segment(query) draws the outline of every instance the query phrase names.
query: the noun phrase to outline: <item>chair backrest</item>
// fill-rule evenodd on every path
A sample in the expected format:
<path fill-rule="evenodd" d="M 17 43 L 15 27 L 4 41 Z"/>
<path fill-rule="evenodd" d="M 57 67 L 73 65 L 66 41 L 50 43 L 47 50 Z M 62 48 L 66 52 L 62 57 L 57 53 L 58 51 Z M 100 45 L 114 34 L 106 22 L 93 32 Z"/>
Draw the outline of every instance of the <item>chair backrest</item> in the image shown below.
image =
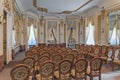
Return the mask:
<path fill-rule="evenodd" d="M 48 61 L 44 63 L 43 63 L 40 68 L 41 76 L 41 80 L 54 80 L 53 74 L 54 72 L 54 67 L 55 67 L 53 62 L 49 61 Z"/>
<path fill-rule="evenodd" d="M 31 51 L 26 51 L 25 53 L 25 57 L 26 56 L 33 54 L 33 52 Z"/>
<path fill-rule="evenodd" d="M 71 54 L 75 55 L 73 56 L 76 57 L 78 53 L 78 51 L 76 50 L 72 50 Z"/>
<path fill-rule="evenodd" d="M 63 60 L 59 65 L 59 79 L 62 80 L 70 80 L 71 78 L 71 69 L 72 63 L 68 60 Z"/>
<path fill-rule="evenodd" d="M 75 78 L 76 80 L 81 79 L 85 79 L 86 80 L 87 74 L 87 69 L 88 63 L 86 59 L 80 59 L 76 61 L 75 64 Z"/>
<path fill-rule="evenodd" d="M 24 64 L 28 65 L 30 69 L 33 69 L 35 66 L 35 62 L 36 62 L 34 58 L 32 57 L 27 57 L 23 59 L 23 64 Z"/>
<path fill-rule="evenodd" d="M 102 59 L 100 58 L 95 58 L 91 60 L 90 65 L 90 73 L 93 75 L 95 75 L 101 74 L 102 61 Z M 98 73 L 99 74 L 97 74 L 97 73 Z"/>
<path fill-rule="evenodd" d="M 80 47 L 80 45 L 78 44 L 76 44 L 75 47 L 78 51 Z"/>
<path fill-rule="evenodd" d="M 106 46 L 102 45 L 101 48 L 101 55 L 102 57 L 106 57 L 108 53 L 108 46 Z"/>
<path fill-rule="evenodd" d="M 28 51 L 25 53 L 25 57 L 33 57 L 37 62 L 38 58 L 38 54 L 37 53 L 33 53 L 33 52 Z"/>
<path fill-rule="evenodd" d="M 101 50 L 100 52 L 101 48 L 99 45 L 95 45 L 94 48 L 93 53 L 94 51 L 94 56 L 101 56 Z"/>
<path fill-rule="evenodd" d="M 76 60 L 83 59 L 85 58 L 85 55 L 82 53 L 78 53 L 76 57 Z"/>
<path fill-rule="evenodd" d="M 46 56 L 50 57 L 50 53 L 47 51 L 43 52 L 42 52 L 40 56 Z"/>
<path fill-rule="evenodd" d="M 58 54 L 59 53 L 63 52 L 62 51 L 61 47 L 60 49 L 57 49 Z"/>
<path fill-rule="evenodd" d="M 60 53 L 63 57 L 67 54 L 69 53 L 66 51 L 63 51 Z"/>
<path fill-rule="evenodd" d="M 50 49 L 49 52 L 51 56 L 56 53 L 55 52 L 53 49 L 52 49 Z"/>
<path fill-rule="evenodd" d="M 72 49 L 71 48 L 67 48 L 67 52 L 70 53 L 72 52 Z"/>
<path fill-rule="evenodd" d="M 55 65 L 55 69 L 59 69 L 58 68 L 59 63 L 63 60 L 63 58 L 61 54 L 55 54 L 52 56 L 52 60 Z"/>
<path fill-rule="evenodd" d="M 45 56 L 41 56 L 38 61 L 38 65 L 40 66 L 45 62 L 51 59 L 49 58 L 51 57 Z"/>
<path fill-rule="evenodd" d="M 93 46 L 91 45 L 86 45 L 86 50 L 87 54 L 91 54 L 92 52 Z"/>
<path fill-rule="evenodd" d="M 113 59 L 116 60 L 120 60 L 120 54 L 119 49 L 117 49 L 114 54 Z"/>
<path fill-rule="evenodd" d="M 11 80 L 29 80 L 30 70 L 28 66 L 24 64 L 20 64 L 16 66 L 11 70 L 10 74 L 11 78 Z"/>
<path fill-rule="evenodd" d="M 84 53 L 85 45 L 83 44 L 82 43 L 79 47 L 79 51 L 80 53 Z"/>
<path fill-rule="evenodd" d="M 72 63 L 74 63 L 75 59 L 74 55 L 72 54 L 65 54 L 67 55 L 63 58 L 67 60 L 68 60 Z"/>

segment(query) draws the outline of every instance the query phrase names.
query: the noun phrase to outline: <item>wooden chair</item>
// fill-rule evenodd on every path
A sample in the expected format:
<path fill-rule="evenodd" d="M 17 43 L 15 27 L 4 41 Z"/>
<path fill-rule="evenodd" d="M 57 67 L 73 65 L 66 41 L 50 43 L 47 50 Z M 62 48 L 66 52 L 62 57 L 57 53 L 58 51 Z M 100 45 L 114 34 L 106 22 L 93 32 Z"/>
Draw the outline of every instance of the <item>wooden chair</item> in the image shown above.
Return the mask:
<path fill-rule="evenodd" d="M 59 64 L 63 59 L 62 55 L 60 54 L 55 54 L 52 56 L 52 60 L 55 65 L 55 70 L 58 70 L 58 66 Z"/>
<path fill-rule="evenodd" d="M 67 54 L 69 53 L 66 51 L 63 51 L 60 53 L 63 57 Z"/>
<path fill-rule="evenodd" d="M 36 62 L 34 58 L 32 57 L 28 57 L 24 58 L 22 62 L 24 62 L 22 63 L 28 65 L 31 70 L 35 68 L 35 62 Z"/>
<path fill-rule="evenodd" d="M 118 49 L 118 51 L 114 53 L 112 64 L 112 70 L 113 70 L 115 65 L 116 65 L 120 66 L 120 49 Z"/>
<path fill-rule="evenodd" d="M 62 47 L 61 49 L 62 51 L 66 51 L 68 50 L 64 47 Z"/>
<path fill-rule="evenodd" d="M 45 61 L 51 60 L 50 59 L 50 57 L 46 56 L 41 56 L 38 61 L 39 68 Z"/>
<path fill-rule="evenodd" d="M 72 50 L 71 54 L 75 55 L 73 56 L 76 57 L 78 53 L 78 51 L 76 50 Z"/>
<path fill-rule="evenodd" d="M 62 51 L 61 47 L 60 50 L 58 47 L 57 52 L 59 53 L 63 52 Z"/>
<path fill-rule="evenodd" d="M 76 60 L 83 59 L 85 58 L 85 55 L 82 53 L 78 53 L 76 57 Z"/>
<path fill-rule="evenodd" d="M 101 47 L 99 45 L 95 45 L 94 47 L 93 54 L 94 57 L 100 57 L 101 55 Z"/>
<path fill-rule="evenodd" d="M 67 55 L 63 58 L 67 60 L 68 60 L 73 64 L 74 64 L 75 58 L 73 54 L 65 54 Z"/>
<path fill-rule="evenodd" d="M 67 48 L 67 52 L 70 53 L 72 52 L 72 49 L 71 48 Z"/>
<path fill-rule="evenodd" d="M 110 64 L 113 60 L 113 56 L 112 47 L 110 46 L 103 46 L 101 50 L 102 56 L 100 57 L 104 62 L 105 60 L 105 62 L 107 65 L 110 61 Z"/>
<path fill-rule="evenodd" d="M 63 60 L 59 65 L 59 71 L 55 71 L 54 73 L 55 77 L 59 80 L 71 80 L 71 69 L 72 63 L 68 60 Z"/>
<path fill-rule="evenodd" d="M 16 66 L 11 70 L 10 74 L 11 78 L 11 80 L 29 80 L 30 70 L 28 66 L 24 64 L 20 64 Z"/>
<path fill-rule="evenodd" d="M 85 54 L 86 52 L 86 57 L 90 58 L 93 57 L 93 51 L 92 53 L 93 47 L 92 45 L 86 45 L 86 49 Z"/>
<path fill-rule="evenodd" d="M 36 53 L 30 52 L 32 51 L 28 51 L 25 53 L 25 57 L 33 57 L 37 63 L 39 56 L 38 58 L 38 54 Z"/>
<path fill-rule="evenodd" d="M 32 57 L 27 57 L 23 59 L 22 63 L 27 65 L 28 67 L 29 65 L 30 70 L 30 74 L 33 79 L 37 79 L 36 78 L 37 71 L 36 73 L 37 70 L 35 64 L 36 62 L 34 58 Z M 39 73 L 39 72 L 38 71 L 38 73 Z"/>
<path fill-rule="evenodd" d="M 81 53 L 85 53 L 85 48 L 86 48 L 84 44 L 80 44 L 82 45 L 79 45 L 79 51 L 77 52 Z"/>
<path fill-rule="evenodd" d="M 101 48 L 101 57 L 100 57 L 102 60 L 107 61 L 108 48 L 108 46 L 102 45 Z"/>
<path fill-rule="evenodd" d="M 75 65 L 75 69 L 73 69 L 71 73 L 74 79 L 77 80 L 87 80 L 87 69 L 88 63 L 86 59 L 80 59 L 76 61 L 74 67 Z"/>
<path fill-rule="evenodd" d="M 40 56 L 46 56 L 50 57 L 51 56 L 49 52 L 47 51 L 43 52 L 42 52 Z"/>
<path fill-rule="evenodd" d="M 25 52 L 25 57 L 33 57 L 35 60 L 35 65 L 36 69 L 34 70 L 37 70 L 38 63 L 38 59 L 39 57 L 37 53 L 33 53 L 29 51 L 26 53 Z"/>
<path fill-rule="evenodd" d="M 76 44 L 75 47 L 77 51 L 79 51 L 80 45 L 78 44 Z"/>
<path fill-rule="evenodd" d="M 91 60 L 90 65 L 90 69 L 87 70 L 87 75 L 90 76 L 90 80 L 93 80 L 93 77 L 99 77 L 99 80 L 101 80 L 101 73 L 102 63 L 102 59 L 100 58 L 95 58 Z"/>
<path fill-rule="evenodd" d="M 55 66 L 53 62 L 49 61 L 45 62 L 40 66 L 40 73 L 41 71 L 40 76 L 37 76 L 38 80 L 54 80 L 54 68 Z"/>
<path fill-rule="evenodd" d="M 52 49 L 50 49 L 49 52 L 51 56 L 56 53 L 55 52 L 53 49 Z"/>

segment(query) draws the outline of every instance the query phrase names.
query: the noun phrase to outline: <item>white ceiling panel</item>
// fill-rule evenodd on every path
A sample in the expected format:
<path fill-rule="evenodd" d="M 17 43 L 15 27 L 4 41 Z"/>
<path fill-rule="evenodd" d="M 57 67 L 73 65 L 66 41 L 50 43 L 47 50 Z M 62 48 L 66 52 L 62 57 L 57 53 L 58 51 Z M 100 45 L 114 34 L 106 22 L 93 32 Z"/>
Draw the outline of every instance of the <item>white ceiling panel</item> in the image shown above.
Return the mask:
<path fill-rule="evenodd" d="M 73 11 L 80 7 L 81 6 L 89 0 L 37 0 L 37 4 L 35 4 L 39 7 L 47 8 L 48 10 L 48 12 L 56 12 L 54 13 L 58 12 L 61 12 L 67 10 Z M 108 5 L 107 6 L 111 4 L 119 3 L 115 1 L 118 1 L 116 0 L 92 0 L 92 1 L 83 7 L 79 9 L 79 10 L 70 14 L 70 15 L 73 14 L 72 15 L 81 13 L 87 10 L 96 6 L 101 7 L 106 6 L 107 3 Z M 38 12 L 42 13 L 36 9 L 33 5 L 33 0 L 19 0 L 20 3 L 21 1 L 22 6 L 24 9 L 25 10 L 30 10 L 36 12 L 34 11 Z M 56 14 L 51 14 L 47 13 L 47 14 L 52 15 L 58 15 Z M 60 15 L 65 15 L 63 14 L 57 14 Z M 119 1 L 120 3 L 120 0 L 118 0 Z"/>

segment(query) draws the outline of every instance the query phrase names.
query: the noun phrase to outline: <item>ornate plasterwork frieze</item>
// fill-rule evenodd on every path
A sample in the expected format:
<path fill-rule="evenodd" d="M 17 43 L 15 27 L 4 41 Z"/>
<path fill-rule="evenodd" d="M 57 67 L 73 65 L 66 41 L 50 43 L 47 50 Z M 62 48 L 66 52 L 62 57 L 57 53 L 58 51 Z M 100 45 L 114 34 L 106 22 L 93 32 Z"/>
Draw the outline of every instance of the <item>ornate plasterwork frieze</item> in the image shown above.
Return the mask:
<path fill-rule="evenodd" d="M 48 13 L 55 14 L 69 14 L 73 12 L 76 12 L 91 2 L 93 0 L 89 0 L 87 1 L 82 5 L 80 6 L 76 9 L 72 11 L 68 10 L 67 10 L 60 12 L 49 12 L 47 8 L 39 7 L 37 5 L 37 0 L 33 0 L 33 5 L 37 10 Z"/>

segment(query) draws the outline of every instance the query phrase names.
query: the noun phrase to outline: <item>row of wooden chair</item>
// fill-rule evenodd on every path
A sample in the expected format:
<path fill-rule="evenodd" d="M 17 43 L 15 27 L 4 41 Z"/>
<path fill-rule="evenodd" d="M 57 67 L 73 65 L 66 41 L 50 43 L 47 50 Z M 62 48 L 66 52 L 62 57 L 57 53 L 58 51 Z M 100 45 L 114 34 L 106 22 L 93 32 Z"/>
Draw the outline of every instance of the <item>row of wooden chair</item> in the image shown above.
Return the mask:
<path fill-rule="evenodd" d="M 54 80 L 55 78 L 59 80 L 71 80 L 71 78 L 75 78 L 73 79 L 78 80 L 84 79 L 87 80 L 87 75 L 90 76 L 90 80 L 93 80 L 93 76 L 94 77 L 98 76 L 99 78 L 99 80 L 101 80 L 101 72 L 102 62 L 101 58 L 95 58 L 91 60 L 90 63 L 90 69 L 88 66 L 88 61 L 85 59 L 80 59 L 76 61 L 74 65 L 72 63 L 72 62 L 66 59 L 63 60 L 59 63 L 58 68 L 56 71 L 55 66 L 56 66 L 53 61 L 49 60 L 45 61 L 42 65 L 38 66 L 41 68 L 39 68 L 40 74 L 36 75 L 36 79 L 34 80 Z M 11 71 L 11 76 L 12 80 L 32 80 L 33 78 L 28 77 L 31 76 L 31 74 L 30 76 L 31 72 L 33 69 L 34 61 L 36 60 L 32 60 L 35 58 L 29 57 L 27 59 L 26 57 L 23 61 L 24 64 L 18 65 L 14 67 Z M 75 67 L 72 67 L 73 65 Z"/>
<path fill-rule="evenodd" d="M 56 47 L 51 46 L 47 47 L 47 46 L 42 47 L 38 47 L 38 51 L 33 48 L 30 50 L 31 51 L 34 53 L 34 51 L 35 51 L 39 52 L 40 55 L 38 56 L 41 56 L 47 54 L 42 52 L 48 52 L 52 55 L 55 53 L 59 53 L 59 54 L 66 55 L 66 53 L 74 53 L 74 54 L 75 56 L 76 54 L 76 53 L 80 53 L 84 54 L 85 58 L 87 56 L 94 58 L 95 57 L 99 57 L 104 61 L 105 61 L 106 64 L 110 64 L 108 63 L 110 62 L 112 66 L 112 70 L 114 68 L 114 64 L 120 65 L 119 56 L 120 52 L 119 54 L 120 51 L 119 46 L 109 46 L 101 45 L 103 46 L 97 45 L 92 46 L 94 45 L 76 45 L 76 50 L 78 52 L 75 53 L 73 52 L 76 52 L 74 50 L 67 48 L 58 46 Z M 33 52 L 32 49 L 34 50 Z M 78 54 L 77 56 L 79 57 Z M 63 51 L 63 54 L 62 53 Z"/>

